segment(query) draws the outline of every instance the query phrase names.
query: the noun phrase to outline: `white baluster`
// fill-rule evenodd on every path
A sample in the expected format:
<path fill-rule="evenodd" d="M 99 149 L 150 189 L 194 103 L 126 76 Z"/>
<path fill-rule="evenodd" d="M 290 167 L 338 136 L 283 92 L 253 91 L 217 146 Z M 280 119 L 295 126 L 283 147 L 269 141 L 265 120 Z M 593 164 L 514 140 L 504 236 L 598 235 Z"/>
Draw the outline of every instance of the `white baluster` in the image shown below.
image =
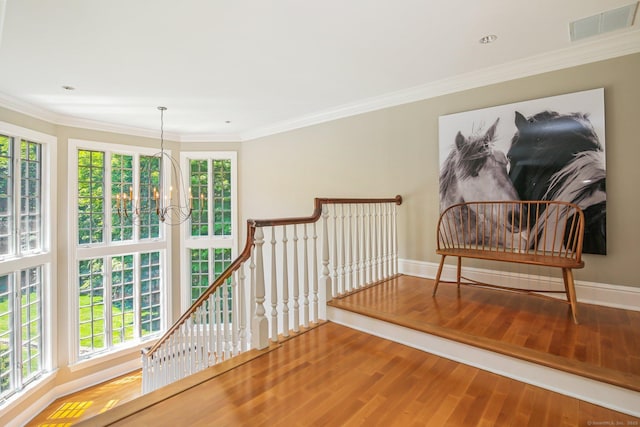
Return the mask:
<path fill-rule="evenodd" d="M 238 316 L 239 312 L 238 301 L 239 301 L 238 288 L 238 273 L 236 270 L 231 276 L 232 280 L 231 284 L 232 290 L 231 300 L 232 310 L 232 318 L 231 322 L 232 332 L 232 336 L 231 338 L 232 342 L 231 351 L 233 355 L 238 355 L 240 351 L 238 339 L 239 339 L 239 320 Z"/>
<path fill-rule="evenodd" d="M 221 319 L 222 313 L 221 314 L 222 298 L 222 288 L 218 288 L 214 293 L 215 297 L 214 302 L 214 310 L 216 342 L 216 356 L 218 361 L 224 360 L 223 325 L 223 320 Z"/>
<path fill-rule="evenodd" d="M 196 372 L 196 365 L 197 361 L 196 346 L 197 348 L 195 325 L 194 317 L 192 314 L 190 321 L 190 340 L 189 344 L 190 352 L 190 361 L 189 374 L 192 374 Z"/>
<path fill-rule="evenodd" d="M 170 349 L 169 353 L 170 361 L 169 363 L 170 367 L 170 381 L 172 382 L 177 379 L 177 357 L 175 343 L 175 334 L 172 334 L 167 341 Z"/>
<path fill-rule="evenodd" d="M 176 335 L 177 335 L 177 349 L 178 359 L 177 366 L 178 378 L 182 378 L 185 374 L 184 375 L 185 369 L 185 351 L 184 347 L 185 341 L 184 336 L 185 333 L 184 328 L 185 326 L 184 323 L 178 327 Z"/>
<path fill-rule="evenodd" d="M 347 259 L 346 272 L 348 280 L 347 286 L 348 292 L 353 291 L 354 287 L 353 280 L 353 237 L 352 239 L 353 230 L 351 204 L 346 205 L 347 211 L 346 224 L 346 228 L 344 231 L 347 235 L 346 244 L 347 242 L 347 252 L 348 256 Z"/>
<path fill-rule="evenodd" d="M 255 236 L 254 238 L 254 245 L 251 250 L 250 265 L 249 264 L 250 272 L 249 292 L 248 311 L 248 322 L 249 322 L 247 331 L 248 335 L 248 342 L 253 344 L 253 318 L 255 314 L 255 304 L 256 298 L 255 294 L 256 276 L 255 249 Z M 250 346 L 253 348 L 253 345 Z"/>
<path fill-rule="evenodd" d="M 388 242 L 387 205 L 385 204 L 381 204 L 381 244 L 381 269 L 382 279 L 385 279 L 389 277 L 388 258 Z"/>
<path fill-rule="evenodd" d="M 197 316 L 197 321 L 195 330 L 197 335 L 196 334 L 197 350 L 197 361 L 196 365 L 197 367 L 197 371 L 203 370 L 206 366 L 204 354 L 203 327 L 203 318 L 204 320 L 203 311 L 203 307 L 201 306 L 196 310 Z"/>
<path fill-rule="evenodd" d="M 222 322 L 224 337 L 223 346 L 224 356 L 225 360 L 231 357 L 232 349 L 231 341 L 229 303 L 229 284 L 225 282 L 222 285 L 222 293 L 223 301 L 222 314 L 223 322 Z"/>
<path fill-rule="evenodd" d="M 264 243 L 264 235 L 261 227 L 256 227 L 254 239 L 255 243 L 255 258 L 256 270 L 254 287 L 255 291 L 255 313 L 252 322 L 252 347 L 259 350 L 268 347 L 268 321 L 265 315 L 265 309 L 264 305 L 265 297 L 265 288 L 264 269 L 262 247 Z"/>
<path fill-rule="evenodd" d="M 216 326 L 214 309 L 215 303 L 215 294 L 210 294 L 207 300 L 208 329 L 208 353 L 209 365 L 213 365 L 217 363 L 216 350 L 216 343 L 215 324 Z"/>
<path fill-rule="evenodd" d="M 309 274 L 308 251 L 308 239 L 307 224 L 305 223 L 303 227 L 303 294 L 303 327 L 309 327 Z"/>
<path fill-rule="evenodd" d="M 340 295 L 338 276 L 338 232 L 337 205 L 332 205 L 333 215 L 333 238 L 332 265 L 333 274 L 332 287 L 332 295 L 336 296 Z"/>
<path fill-rule="evenodd" d="M 379 224 L 378 205 L 373 203 L 372 207 L 373 211 L 373 247 L 372 260 L 373 272 L 372 283 L 376 283 L 380 280 L 379 269 L 379 240 L 380 231 Z"/>
<path fill-rule="evenodd" d="M 289 285 L 288 254 L 288 250 L 287 246 L 288 242 L 287 233 L 287 227 L 283 225 L 283 235 L 282 239 L 283 247 L 282 254 L 283 252 L 282 277 L 283 277 L 282 290 L 283 305 L 282 312 L 283 316 L 282 329 L 282 333 L 284 337 L 288 337 L 290 328 L 289 309 Z"/>
<path fill-rule="evenodd" d="M 340 219 L 341 229 L 339 233 L 340 243 L 340 271 L 339 292 L 342 296 L 347 290 L 346 288 L 345 273 L 345 242 L 346 238 L 345 227 L 345 211 L 344 205 L 340 205 L 341 214 Z"/>
<path fill-rule="evenodd" d="M 313 222 L 313 250 L 312 254 L 313 266 L 312 275 L 313 279 L 312 284 L 312 293 L 313 315 L 312 322 L 317 323 L 319 318 L 318 309 L 318 267 L 317 244 L 317 238 L 318 240 L 316 222 Z"/>
<path fill-rule="evenodd" d="M 300 319 L 299 308 L 299 293 L 300 289 L 299 278 L 299 267 L 298 244 L 297 227 L 294 223 L 293 228 L 294 233 L 293 240 L 293 332 L 299 332 Z"/>
<path fill-rule="evenodd" d="M 366 270 L 366 284 L 371 284 L 374 280 L 373 270 L 374 268 L 373 259 L 374 261 L 373 244 L 374 229 L 373 222 L 373 214 L 372 212 L 373 208 L 373 204 L 367 204 L 367 222 L 368 234 L 367 245 Z"/>
<path fill-rule="evenodd" d="M 239 352 L 243 352 L 248 350 L 247 342 L 246 329 L 246 318 L 247 312 L 246 307 L 247 301 L 245 295 L 246 286 L 245 281 L 246 277 L 244 271 L 245 262 L 240 266 L 239 273 L 238 300 L 238 312 L 239 321 L 238 326 Z"/>
<path fill-rule="evenodd" d="M 355 215 L 354 220 L 355 224 L 354 249 L 354 263 L 355 287 L 357 289 L 362 287 L 361 279 L 360 275 L 361 271 L 360 246 L 360 225 L 360 205 L 356 204 L 354 209 L 355 211 Z"/>
<path fill-rule="evenodd" d="M 271 315 L 271 342 L 278 342 L 278 319 L 277 302 L 278 288 L 277 279 L 276 256 L 276 243 L 274 227 L 272 225 L 271 230 L 271 308 L 272 306 Z"/>
<path fill-rule="evenodd" d="M 149 392 L 149 380 L 151 373 L 149 367 L 149 359 L 143 350 L 141 357 L 142 361 L 142 393 L 145 394 Z"/>
<path fill-rule="evenodd" d="M 398 244 L 397 221 L 397 205 L 393 203 L 392 208 L 392 231 L 393 229 L 392 243 L 393 270 L 392 273 L 395 275 L 399 273 L 398 264 Z"/>
<path fill-rule="evenodd" d="M 394 214 L 395 208 L 393 204 L 389 204 L 389 225 L 390 229 L 389 238 L 389 247 L 390 269 L 390 275 L 394 276 L 396 272 L 395 267 L 395 221 Z"/>

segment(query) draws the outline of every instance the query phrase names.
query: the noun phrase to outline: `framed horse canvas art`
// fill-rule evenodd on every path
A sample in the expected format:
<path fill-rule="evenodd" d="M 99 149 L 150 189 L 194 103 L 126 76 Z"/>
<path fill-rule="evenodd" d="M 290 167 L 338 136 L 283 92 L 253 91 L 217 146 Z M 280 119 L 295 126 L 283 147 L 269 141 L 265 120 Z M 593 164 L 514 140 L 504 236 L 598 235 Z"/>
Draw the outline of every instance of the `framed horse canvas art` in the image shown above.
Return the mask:
<path fill-rule="evenodd" d="M 585 213 L 585 229 L 583 253 L 606 254 L 606 177 L 604 99 L 604 89 L 586 91 L 441 116 L 439 120 L 440 211 L 456 203 L 475 201 L 525 200 L 556 200 L 576 203 Z M 504 224 L 512 232 L 527 233 L 519 224 Z M 477 222 L 477 215 L 469 213 L 467 222 Z M 524 212 L 525 217 L 533 214 Z M 468 227 L 474 224 L 460 224 Z M 514 218 L 513 214 L 506 217 Z"/>

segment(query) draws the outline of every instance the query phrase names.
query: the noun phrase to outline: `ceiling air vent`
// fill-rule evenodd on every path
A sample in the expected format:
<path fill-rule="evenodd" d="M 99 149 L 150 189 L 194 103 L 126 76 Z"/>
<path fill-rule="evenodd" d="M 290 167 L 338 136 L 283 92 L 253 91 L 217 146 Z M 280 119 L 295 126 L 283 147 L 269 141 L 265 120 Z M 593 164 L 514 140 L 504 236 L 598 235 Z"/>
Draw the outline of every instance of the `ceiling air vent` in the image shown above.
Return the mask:
<path fill-rule="evenodd" d="M 628 27 L 633 25 L 634 18 L 638 4 L 638 2 L 632 4 L 600 13 L 595 15 L 571 22 L 570 25 L 570 36 L 572 41 L 574 41 L 601 34 Z"/>

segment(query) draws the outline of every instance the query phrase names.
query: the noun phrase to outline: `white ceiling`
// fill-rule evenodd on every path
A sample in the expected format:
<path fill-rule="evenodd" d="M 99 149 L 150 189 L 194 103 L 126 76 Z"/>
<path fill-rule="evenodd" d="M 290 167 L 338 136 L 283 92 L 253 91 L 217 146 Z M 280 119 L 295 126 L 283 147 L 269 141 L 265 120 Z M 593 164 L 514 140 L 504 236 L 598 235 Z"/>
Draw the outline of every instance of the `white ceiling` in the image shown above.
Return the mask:
<path fill-rule="evenodd" d="M 155 106 L 166 105 L 165 132 L 179 140 L 243 140 L 330 119 L 471 87 L 624 54 L 640 51 L 640 33 L 637 22 L 630 28 L 573 43 L 569 40 L 569 22 L 628 4 L 633 0 L 169 0 L 0 0 L 0 105 L 61 124 L 142 134 L 159 132 L 159 113 Z M 500 37 L 493 44 L 481 45 L 477 40 L 489 33 Z M 73 91 L 64 91 L 63 84 L 77 88 Z"/>

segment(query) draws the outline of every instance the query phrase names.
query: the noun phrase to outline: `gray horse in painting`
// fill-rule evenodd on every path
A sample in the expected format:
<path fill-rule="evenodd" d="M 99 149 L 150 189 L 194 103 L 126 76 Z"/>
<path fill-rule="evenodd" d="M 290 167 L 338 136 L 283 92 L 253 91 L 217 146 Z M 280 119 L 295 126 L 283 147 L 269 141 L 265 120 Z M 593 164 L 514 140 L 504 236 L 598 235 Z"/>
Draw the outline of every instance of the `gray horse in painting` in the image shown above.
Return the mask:
<path fill-rule="evenodd" d="M 465 137 L 461 132 L 457 133 L 454 144 L 441 169 L 440 176 L 440 207 L 441 211 L 454 204 L 466 202 L 483 201 L 518 201 L 519 197 L 509 177 L 507 169 L 508 161 L 504 153 L 494 148 L 498 119 L 486 132 L 472 135 Z M 464 212 L 458 225 L 461 229 L 473 230 L 480 221 L 484 222 L 487 230 L 491 228 L 506 229 L 510 232 L 517 233 L 517 225 L 507 220 L 508 224 L 486 224 L 489 220 L 487 215 L 473 211 L 473 205 L 469 205 L 471 210 Z M 489 244 L 495 246 L 505 245 L 505 236 L 492 233 L 481 237 L 470 236 L 468 243 Z M 519 212 L 509 211 L 501 218 L 519 218 Z"/>

